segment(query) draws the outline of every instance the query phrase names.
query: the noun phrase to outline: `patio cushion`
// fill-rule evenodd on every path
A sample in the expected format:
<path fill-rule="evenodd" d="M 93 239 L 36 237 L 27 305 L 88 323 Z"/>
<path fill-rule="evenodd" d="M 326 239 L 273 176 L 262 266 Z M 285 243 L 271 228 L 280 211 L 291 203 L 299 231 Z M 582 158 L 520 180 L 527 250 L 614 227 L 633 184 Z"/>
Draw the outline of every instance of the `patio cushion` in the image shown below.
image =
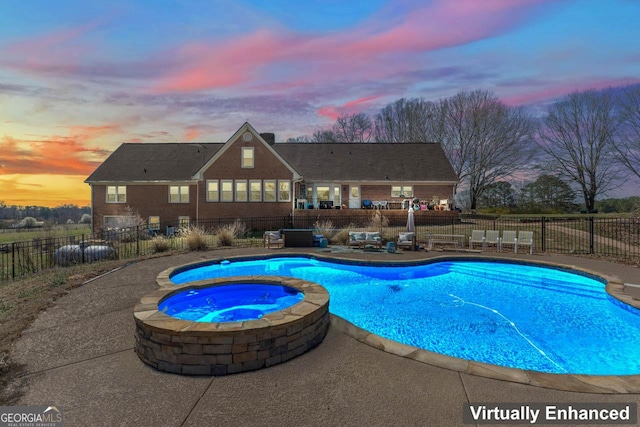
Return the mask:
<path fill-rule="evenodd" d="M 374 240 L 372 241 L 377 241 L 381 240 L 381 236 L 379 232 L 367 232 L 366 235 L 365 240 L 369 241 Z"/>

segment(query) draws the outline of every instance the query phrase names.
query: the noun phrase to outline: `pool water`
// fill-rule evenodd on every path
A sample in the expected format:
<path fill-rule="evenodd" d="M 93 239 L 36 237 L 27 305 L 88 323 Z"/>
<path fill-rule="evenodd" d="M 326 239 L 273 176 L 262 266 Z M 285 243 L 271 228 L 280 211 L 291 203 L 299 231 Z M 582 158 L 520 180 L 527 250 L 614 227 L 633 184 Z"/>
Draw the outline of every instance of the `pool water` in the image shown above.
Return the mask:
<path fill-rule="evenodd" d="M 304 298 L 304 294 L 295 289 L 286 286 L 263 284 L 229 284 L 226 285 L 189 290 L 181 292 L 166 299 L 159 304 L 159 310 L 170 316 L 185 320 L 200 322 L 230 322 L 260 319 L 266 314 L 284 309 L 295 304 Z"/>
<path fill-rule="evenodd" d="M 283 257 L 216 264 L 185 271 L 171 277 L 174 284 L 207 278 L 243 275 L 269 275 L 290 276 L 319 283 L 330 292 L 330 312 L 368 331 L 389 339 L 445 355 L 503 366 L 542 372 L 599 375 L 625 375 L 640 374 L 640 311 L 613 299 L 604 291 L 605 283 L 595 278 L 558 269 L 504 262 L 450 261 L 408 266 L 379 266 L 338 263 L 302 257 Z"/>

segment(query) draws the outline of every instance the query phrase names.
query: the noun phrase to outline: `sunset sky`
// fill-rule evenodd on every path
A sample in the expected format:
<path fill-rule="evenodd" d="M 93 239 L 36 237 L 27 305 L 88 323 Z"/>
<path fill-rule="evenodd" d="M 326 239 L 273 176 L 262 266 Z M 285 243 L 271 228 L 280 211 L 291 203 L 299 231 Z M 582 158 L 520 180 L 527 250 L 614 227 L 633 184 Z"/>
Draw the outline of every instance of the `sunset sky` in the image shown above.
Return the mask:
<path fill-rule="evenodd" d="M 30 0 L 0 2 L 0 199 L 9 204 L 55 206 L 65 203 L 89 204 L 90 188 L 83 181 L 121 142 L 224 142 L 247 120 L 260 132 L 274 132 L 278 142 L 330 126 L 340 113 L 376 113 L 381 107 L 401 97 L 436 100 L 466 89 L 490 89 L 509 105 L 529 105 L 538 114 L 550 102 L 574 90 L 640 83 L 640 0 L 372 0 L 362 1 L 210 0 L 206 1 L 112 0 L 107 2 Z"/>

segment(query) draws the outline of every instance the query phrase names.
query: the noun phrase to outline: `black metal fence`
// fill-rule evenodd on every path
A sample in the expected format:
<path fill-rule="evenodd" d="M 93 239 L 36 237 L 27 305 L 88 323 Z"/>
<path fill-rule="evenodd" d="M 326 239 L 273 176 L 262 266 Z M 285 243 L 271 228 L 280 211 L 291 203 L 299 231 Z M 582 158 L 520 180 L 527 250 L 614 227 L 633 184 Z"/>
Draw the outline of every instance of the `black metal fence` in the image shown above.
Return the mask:
<path fill-rule="evenodd" d="M 219 231 L 224 228 L 233 229 L 241 234 L 231 242 L 236 247 L 260 246 L 264 231 L 291 228 L 320 229 L 337 244 L 347 235 L 339 230 L 378 230 L 385 239 L 392 240 L 406 228 L 406 217 L 401 216 L 362 214 L 332 216 L 323 213 L 321 217 L 294 217 L 290 216 L 237 219 L 233 218 L 221 218 L 192 221 L 188 224 L 164 223 L 151 230 L 147 226 L 61 237 L 41 237 L 19 242 L 0 243 L 0 282 L 30 275 L 56 267 L 107 259 L 131 259 L 167 249 L 181 250 L 191 247 L 186 229 L 196 226 L 203 230 L 208 248 L 220 246 Z M 431 234 L 449 234 L 465 236 L 467 241 L 473 230 L 495 230 L 534 231 L 534 251 L 567 254 L 594 254 L 606 257 L 631 260 L 640 260 L 640 218 L 580 217 L 498 217 L 461 215 L 457 217 L 444 217 L 415 215 L 415 235 L 419 242 L 426 242 Z M 157 234 L 166 237 L 158 243 Z"/>

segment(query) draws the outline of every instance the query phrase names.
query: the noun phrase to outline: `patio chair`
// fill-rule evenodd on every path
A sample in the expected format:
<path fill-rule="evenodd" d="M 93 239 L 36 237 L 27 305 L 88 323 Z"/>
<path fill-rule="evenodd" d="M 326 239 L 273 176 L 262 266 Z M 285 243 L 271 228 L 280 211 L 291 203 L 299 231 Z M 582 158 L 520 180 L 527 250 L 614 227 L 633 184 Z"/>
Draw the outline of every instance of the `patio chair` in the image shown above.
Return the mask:
<path fill-rule="evenodd" d="M 505 245 L 508 246 L 513 246 L 514 248 L 514 252 L 517 252 L 517 244 L 518 244 L 516 231 L 503 231 L 502 239 L 501 239 L 499 247 L 499 251 L 503 251 L 502 250 Z"/>
<path fill-rule="evenodd" d="M 363 209 L 370 209 L 372 208 L 372 204 L 371 200 L 367 199 L 363 199 L 365 200 L 362 200 L 362 205 Z"/>
<path fill-rule="evenodd" d="M 378 201 L 372 201 L 373 209 L 379 209 L 380 207 L 380 202 Z"/>
<path fill-rule="evenodd" d="M 349 233 L 348 246 L 353 246 L 360 247 L 358 248 L 364 247 L 366 234 L 365 232 L 357 231 L 350 231 Z"/>
<path fill-rule="evenodd" d="M 264 247 L 269 248 L 273 246 L 280 247 L 284 247 L 284 243 L 285 237 L 283 233 L 279 230 L 277 231 L 266 231 L 263 236 L 263 241 Z"/>
<path fill-rule="evenodd" d="M 533 245 L 534 247 L 533 238 L 533 232 L 531 231 L 524 231 L 520 230 L 518 234 L 517 243 L 515 249 L 516 254 L 518 250 L 518 247 L 523 246 L 529 246 L 529 252 L 531 256 L 533 253 Z"/>
<path fill-rule="evenodd" d="M 449 210 L 448 199 L 441 199 L 439 205 L 439 210 Z"/>
<path fill-rule="evenodd" d="M 382 209 L 388 209 L 388 202 L 386 201 L 379 201 L 379 208 Z"/>
<path fill-rule="evenodd" d="M 472 230 L 472 234 L 469 238 L 469 249 L 473 251 L 473 244 L 476 243 L 481 244 L 481 249 L 484 250 L 485 246 L 485 231 L 483 230 Z"/>
<path fill-rule="evenodd" d="M 372 245 L 381 248 L 383 245 L 383 240 L 381 236 L 380 232 L 365 232 L 365 240 L 364 244 L 366 248 L 367 245 Z"/>
<path fill-rule="evenodd" d="M 397 241 L 397 248 L 408 248 L 413 251 L 416 246 L 416 238 L 414 232 L 400 232 Z"/>
<path fill-rule="evenodd" d="M 484 243 L 484 247 L 486 250 L 486 247 L 491 245 L 495 245 L 496 249 L 496 252 L 499 248 L 500 242 L 499 231 L 497 230 L 487 230 L 485 239 Z"/>

